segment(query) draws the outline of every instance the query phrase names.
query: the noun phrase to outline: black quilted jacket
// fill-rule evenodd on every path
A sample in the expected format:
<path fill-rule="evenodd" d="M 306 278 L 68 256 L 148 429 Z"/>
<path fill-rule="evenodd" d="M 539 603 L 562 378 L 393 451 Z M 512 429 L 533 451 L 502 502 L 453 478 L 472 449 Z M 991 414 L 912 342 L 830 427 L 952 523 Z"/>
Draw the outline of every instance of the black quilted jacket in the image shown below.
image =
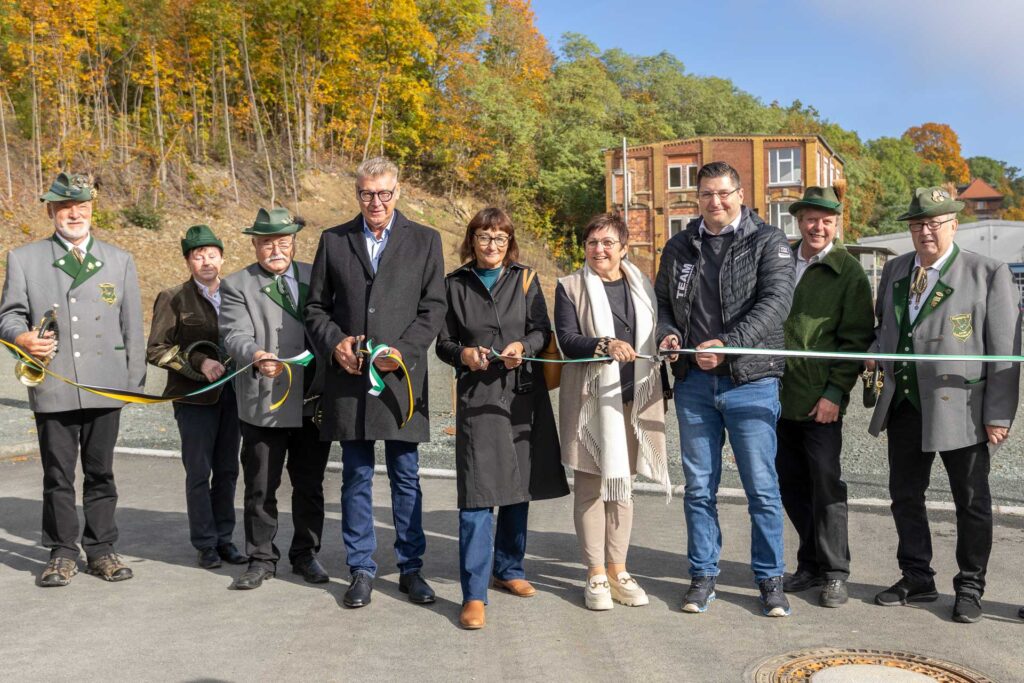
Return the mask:
<path fill-rule="evenodd" d="M 726 345 L 735 347 L 784 349 L 783 325 L 788 315 L 794 290 L 795 268 L 791 249 L 783 232 L 743 207 L 737 234 L 725 256 L 720 275 L 720 294 Z M 663 252 L 655 284 L 658 306 L 658 340 L 675 333 L 685 345 L 692 301 L 696 293 L 701 252 L 700 217 L 690 221 L 685 230 L 670 239 Z M 731 377 L 737 385 L 768 377 L 782 377 L 786 363 L 781 356 L 731 356 Z M 685 355 L 672 365 L 674 377 L 685 378 L 689 361 Z"/>

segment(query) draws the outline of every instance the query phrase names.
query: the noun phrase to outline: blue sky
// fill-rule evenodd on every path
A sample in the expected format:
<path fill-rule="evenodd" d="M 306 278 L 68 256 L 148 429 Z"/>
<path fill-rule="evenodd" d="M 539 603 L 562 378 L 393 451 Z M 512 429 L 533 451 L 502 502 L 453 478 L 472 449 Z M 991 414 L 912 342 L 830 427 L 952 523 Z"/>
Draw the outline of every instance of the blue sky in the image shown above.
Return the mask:
<path fill-rule="evenodd" d="M 1020 0 L 976 0 L 969 2 L 942 0 L 776 0 L 768 2 L 733 0 L 588 0 L 532 0 L 538 26 L 555 51 L 564 32 L 584 33 L 602 49 L 617 47 L 642 56 L 667 50 L 677 56 L 691 73 L 724 77 L 766 102 L 776 100 L 786 105 L 796 99 L 813 106 L 825 117 L 859 133 L 864 140 L 902 134 L 908 127 L 931 121 L 947 123 L 959 134 L 964 156 L 987 155 L 1024 169 L 1024 41 L 1019 34 L 1024 23 L 1024 3 Z"/>

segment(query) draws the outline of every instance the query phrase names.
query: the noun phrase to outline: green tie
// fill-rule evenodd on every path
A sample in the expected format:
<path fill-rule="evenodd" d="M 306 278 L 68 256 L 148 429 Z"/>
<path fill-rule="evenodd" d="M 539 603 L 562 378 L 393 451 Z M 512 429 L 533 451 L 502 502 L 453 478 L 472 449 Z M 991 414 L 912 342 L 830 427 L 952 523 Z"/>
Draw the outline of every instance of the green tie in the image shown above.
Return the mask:
<path fill-rule="evenodd" d="M 278 291 L 293 310 L 297 311 L 298 308 L 293 298 L 285 277 L 282 275 L 276 276 L 276 284 Z"/>

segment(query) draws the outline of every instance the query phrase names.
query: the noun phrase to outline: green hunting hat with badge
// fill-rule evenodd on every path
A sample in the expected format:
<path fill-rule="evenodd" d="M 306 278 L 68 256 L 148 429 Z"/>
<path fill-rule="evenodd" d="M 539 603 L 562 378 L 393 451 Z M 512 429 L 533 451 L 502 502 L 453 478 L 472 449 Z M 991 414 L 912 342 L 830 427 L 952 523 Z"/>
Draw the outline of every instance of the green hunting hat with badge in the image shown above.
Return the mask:
<path fill-rule="evenodd" d="M 223 254 L 224 248 L 223 242 L 217 237 L 210 227 L 204 224 L 199 224 L 189 228 L 181 242 L 181 247 L 183 255 L 187 258 L 193 249 L 208 246 L 217 246 Z"/>
<path fill-rule="evenodd" d="M 838 215 L 843 213 L 842 199 L 845 192 L 845 180 L 841 184 L 837 181 L 835 185 L 829 187 L 811 186 L 806 189 L 801 200 L 792 203 L 789 208 L 789 213 L 795 217 L 802 209 L 818 209 L 827 211 Z"/>
<path fill-rule="evenodd" d="M 269 210 L 260 208 L 252 226 L 242 231 L 245 234 L 255 236 L 273 236 L 295 234 L 304 227 L 304 222 L 298 218 L 293 218 L 286 208 L 276 208 Z"/>
<path fill-rule="evenodd" d="M 64 172 L 60 172 L 56 177 L 48 191 L 39 198 L 41 202 L 77 201 L 84 202 L 93 200 L 97 194 L 92 181 L 89 175 Z"/>
<path fill-rule="evenodd" d="M 906 212 L 895 219 L 899 221 L 908 221 L 919 218 L 925 218 L 957 213 L 965 207 L 964 202 L 955 200 L 949 190 L 940 186 L 930 187 L 917 188 L 914 196 Z"/>

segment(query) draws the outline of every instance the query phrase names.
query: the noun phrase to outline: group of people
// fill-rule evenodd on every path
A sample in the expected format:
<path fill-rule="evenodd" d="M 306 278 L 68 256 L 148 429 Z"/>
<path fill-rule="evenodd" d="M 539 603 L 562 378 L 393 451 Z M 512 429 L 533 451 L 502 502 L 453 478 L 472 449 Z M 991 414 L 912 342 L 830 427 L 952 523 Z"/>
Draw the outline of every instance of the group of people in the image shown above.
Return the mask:
<path fill-rule="evenodd" d="M 530 502 L 568 495 L 571 469 L 575 528 L 586 573 L 582 599 L 589 610 L 646 605 L 649 597 L 627 568 L 635 476 L 641 474 L 672 494 L 664 426 L 668 399 L 673 398 L 680 431 L 690 584 L 680 604 L 684 613 L 704 613 L 714 600 L 723 537 L 716 506 L 726 434 L 746 493 L 751 527 L 750 564 L 766 617 L 790 615 L 787 593 L 819 588 L 822 607 L 839 607 L 848 601 L 847 491 L 841 472 L 842 420 L 863 361 L 773 356 L 772 350 L 980 356 L 1020 354 L 1019 298 L 1006 264 L 958 249 L 954 240 L 961 204 L 943 188 L 919 188 L 904 215 L 916 250 L 886 263 L 872 309 L 872 291 L 862 266 L 840 242 L 845 184 L 810 188 L 791 207 L 802 237 L 794 244 L 745 205 L 740 176 L 726 162 L 709 162 L 697 172 L 698 217 L 666 243 L 654 284 L 627 258 L 630 230 L 617 214 L 596 215 L 582 231 L 585 264 L 556 283 L 552 325 L 537 272 L 520 262 L 515 226 L 502 209 L 486 207 L 469 221 L 459 253 L 463 265 L 445 276 L 440 235 L 396 211 L 401 192 L 398 166 L 380 156 L 359 165 L 354 188 L 361 214 L 322 233 L 313 264 L 297 261 L 295 235 L 304 225 L 284 209 L 260 210 L 251 227 L 254 263 L 222 279 L 224 243 L 205 224 L 189 228 L 180 244 L 189 279 L 157 295 L 148 342 L 144 340 L 137 274 L 131 255 L 90 235 L 93 189 L 86 176 L 61 173 L 44 197 L 54 236 L 10 251 L 0 310 L 0 337 L 76 383 L 142 391 L 146 361 L 169 372 L 166 388 L 180 430 L 190 537 L 201 567 L 245 565 L 233 587 L 255 590 L 279 569 L 277 491 L 287 468 L 294 531 L 287 555 L 293 571 L 314 584 L 330 578 L 318 558 L 324 529 L 324 474 L 332 441 L 342 449 L 342 536 L 350 580 L 343 602 L 349 609 L 369 605 L 377 572 L 372 495 L 376 442 L 381 441 L 390 486 L 400 590 L 414 603 L 431 604 L 435 593 L 421 573 L 425 548 L 417 445 L 429 439 L 427 369 L 430 350 L 455 369 L 457 495 L 463 628 L 482 628 L 490 587 L 524 598 L 536 594 L 524 567 Z M 947 469 L 956 509 L 957 533 L 954 621 L 978 621 L 994 524 L 989 489 L 990 448 L 1006 439 L 1018 401 L 1019 364 L 939 359 L 933 362 L 880 361 L 882 383 L 870 432 L 888 431 L 889 484 L 902 578 L 875 598 L 881 606 L 937 599 L 924 494 L 936 452 Z M 84 548 L 89 571 L 110 582 L 132 578 L 132 571 L 115 551 L 117 494 L 112 465 L 122 403 L 52 379 L 29 388 L 44 472 L 42 541 L 52 555 L 38 578 L 39 586 L 66 586 L 78 570 L 79 536 L 74 479 L 79 456 L 83 467 Z M 784 574 L 784 510 L 799 534 L 796 571 Z M 244 550 L 233 544 L 239 462 L 244 481 Z M 562 359 L 560 377 L 539 359 L 554 339 Z M 281 363 L 307 350 L 315 357 L 308 366 Z M 236 367 L 249 368 L 229 382 L 204 390 Z M 549 394 L 559 385 L 557 425 Z M 34 324 L 48 314 L 56 328 Z M 390 348 L 375 354 L 370 340 Z"/>

